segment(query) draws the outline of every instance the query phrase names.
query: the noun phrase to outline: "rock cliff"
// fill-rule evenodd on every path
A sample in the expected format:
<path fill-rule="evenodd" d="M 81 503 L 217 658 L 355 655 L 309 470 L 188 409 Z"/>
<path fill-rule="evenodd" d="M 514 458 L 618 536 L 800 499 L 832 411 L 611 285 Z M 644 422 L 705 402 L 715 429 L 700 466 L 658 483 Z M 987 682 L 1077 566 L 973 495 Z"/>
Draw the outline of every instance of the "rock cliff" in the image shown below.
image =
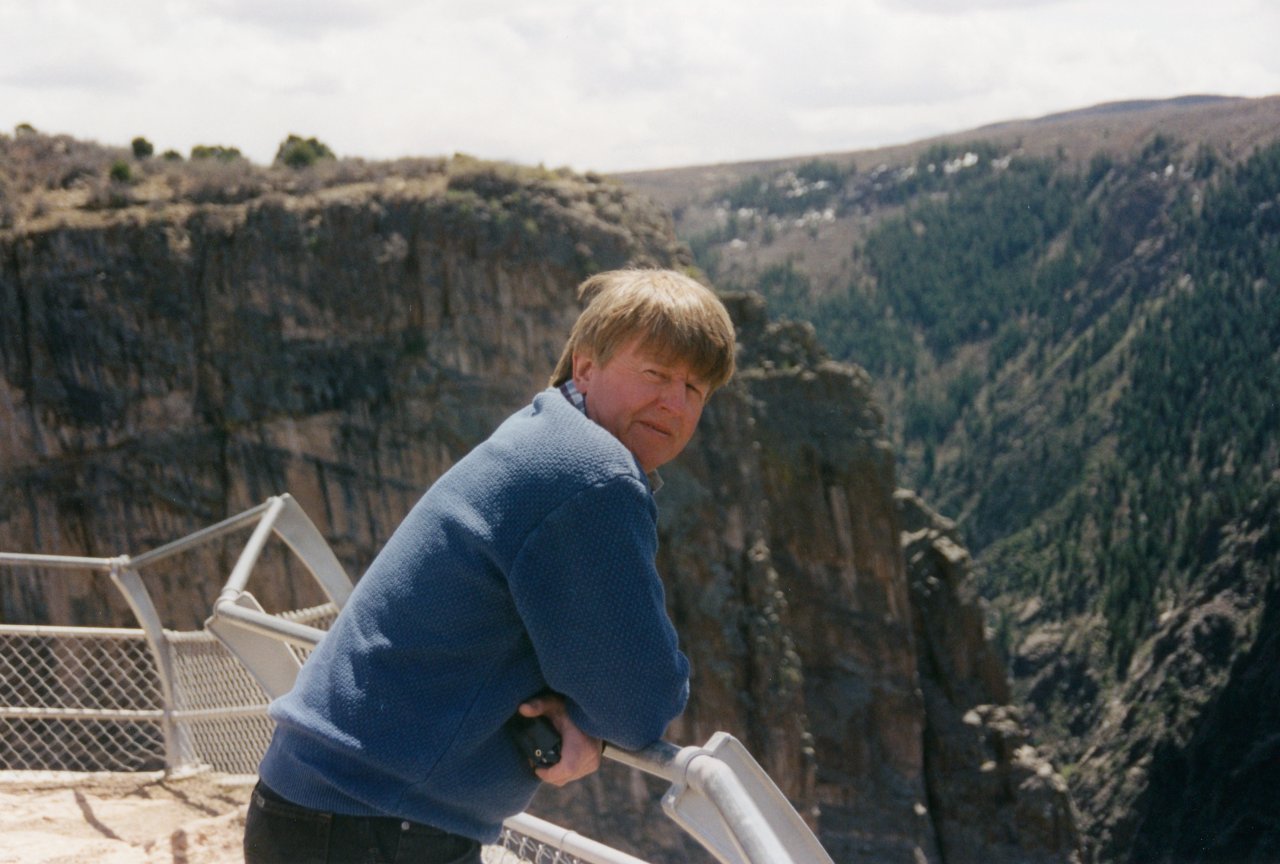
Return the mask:
<path fill-rule="evenodd" d="M 103 556 L 153 547 L 288 490 L 316 520 L 352 574 L 359 573 L 426 486 L 542 384 L 576 311 L 572 288 L 590 272 L 629 263 L 689 266 L 663 212 L 599 178 L 454 163 L 407 177 L 391 174 L 291 194 L 257 186 L 193 204 L 189 196 L 20 221 L 0 235 L 0 549 Z M 668 736 L 679 743 L 700 743 L 720 728 L 742 740 L 817 829 L 836 861 L 1070 860 L 1078 851 L 1069 802 L 1056 775 L 1029 748 L 968 587 L 967 561 L 945 522 L 908 494 L 895 497 L 893 458 L 865 372 L 827 360 L 807 326 L 771 321 L 758 297 L 727 297 L 742 338 L 741 374 L 712 400 L 691 449 L 666 471 L 660 501 L 661 561 L 672 614 L 694 666 L 693 699 Z M 701 860 L 657 815 L 654 784 L 609 765 L 599 776 L 538 800 L 539 811 L 656 860 Z M 0 616 L 4 621 L 127 624 L 128 612 L 105 584 L 20 573 L 0 580 Z M 146 575 L 168 626 L 192 628 L 202 621 L 237 549 L 230 545 Z M 274 558 L 270 577 L 253 588 L 268 610 L 306 605 L 318 595 Z"/>
<path fill-rule="evenodd" d="M 960 544 L 956 524 L 934 512 L 913 493 L 902 490 L 895 494 L 904 528 L 903 536 L 919 652 L 918 664 L 925 703 L 925 771 L 932 819 L 945 860 L 969 860 L 978 851 L 985 862 L 1051 861 L 1083 846 L 1066 782 L 1032 744 L 1020 710 L 1011 704 L 1004 665 L 987 638 L 968 553 Z"/>

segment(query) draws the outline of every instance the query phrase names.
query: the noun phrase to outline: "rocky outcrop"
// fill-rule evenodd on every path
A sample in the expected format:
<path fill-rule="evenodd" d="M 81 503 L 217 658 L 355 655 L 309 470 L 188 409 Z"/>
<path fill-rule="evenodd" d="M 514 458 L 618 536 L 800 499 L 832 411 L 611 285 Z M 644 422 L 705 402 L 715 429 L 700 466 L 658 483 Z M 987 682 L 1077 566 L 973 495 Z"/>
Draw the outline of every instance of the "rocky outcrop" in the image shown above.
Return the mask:
<path fill-rule="evenodd" d="M 0 549 L 97 555 L 146 550 L 288 490 L 319 524 L 351 573 L 359 573 L 426 486 L 542 385 L 576 311 L 572 288 L 592 271 L 631 263 L 686 266 L 690 260 L 661 212 L 606 182 L 489 166 L 451 167 L 409 180 L 391 176 L 295 196 L 271 193 L 225 203 L 125 207 L 83 219 L 14 228 L 0 236 Z M 965 590 L 964 560 L 946 531 L 894 499 L 893 456 L 865 372 L 826 360 L 807 326 L 771 321 L 758 297 L 727 297 L 742 338 L 741 374 L 712 400 L 692 447 L 663 474 L 660 556 L 672 613 L 694 666 L 693 699 L 668 736 L 679 743 L 700 743 L 721 728 L 741 739 L 819 832 L 836 861 L 953 861 L 1068 856 L 1073 843 L 1064 796 L 1027 746 Z M 699 860 L 700 854 L 656 817 L 654 782 L 612 766 L 565 793 L 540 796 L 538 810 L 656 860 Z M 0 581 L 0 613 L 6 621 L 125 624 L 129 615 L 107 585 L 21 574 Z M 144 573 L 170 627 L 198 627 L 239 549 L 235 541 Z M 269 610 L 303 606 L 320 598 L 276 555 L 252 589 Z M 909 567 L 899 533 L 908 524 Z"/>
<path fill-rule="evenodd" d="M 945 861 L 1079 861 L 1084 851 L 1066 781 L 1030 741 L 1030 734 L 1019 709 L 1012 704 L 1004 666 L 988 638 L 968 552 L 959 544 L 956 524 L 931 510 L 913 493 L 901 489 L 895 496 L 903 525 L 903 538 L 919 654 L 920 681 L 926 705 L 924 742 L 926 783 L 930 796 L 930 813 Z"/>

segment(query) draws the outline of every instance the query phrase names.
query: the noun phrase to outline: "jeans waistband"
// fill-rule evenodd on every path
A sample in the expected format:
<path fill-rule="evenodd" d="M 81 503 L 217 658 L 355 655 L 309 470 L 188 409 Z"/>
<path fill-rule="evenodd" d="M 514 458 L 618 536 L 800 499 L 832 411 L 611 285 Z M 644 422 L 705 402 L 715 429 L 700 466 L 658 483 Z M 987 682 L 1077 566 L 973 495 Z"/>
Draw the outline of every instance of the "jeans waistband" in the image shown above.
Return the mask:
<path fill-rule="evenodd" d="M 252 794 L 253 804 L 265 810 L 285 813 L 296 818 L 318 821 L 328 821 L 336 825 L 350 825 L 362 822 L 383 828 L 396 827 L 401 831 L 417 834 L 435 834 L 443 836 L 450 836 L 448 832 L 430 825 L 390 816 L 358 816 L 327 812 L 306 807 L 289 800 L 272 789 L 260 779 L 255 786 Z"/>

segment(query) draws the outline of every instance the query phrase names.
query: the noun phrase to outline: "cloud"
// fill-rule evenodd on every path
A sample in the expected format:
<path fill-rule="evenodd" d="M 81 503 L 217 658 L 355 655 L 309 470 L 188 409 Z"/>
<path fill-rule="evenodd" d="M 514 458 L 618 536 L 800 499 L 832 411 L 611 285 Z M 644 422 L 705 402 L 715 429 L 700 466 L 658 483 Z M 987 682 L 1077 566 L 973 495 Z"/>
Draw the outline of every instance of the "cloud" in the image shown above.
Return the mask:
<path fill-rule="evenodd" d="M 119 22 L 95 22 L 92 16 L 79 16 L 57 4 L 15 4 L 0 4 L 0 84 L 11 90 L 27 90 L 39 93 L 50 91 L 82 91 L 99 95 L 105 92 L 132 93 L 146 76 L 132 57 L 118 48 L 128 42 L 117 41 Z"/>
<path fill-rule="evenodd" d="M 264 0 L 206 0 L 194 10 L 196 14 L 219 20 L 237 27 L 247 25 L 259 28 L 278 38 L 303 41 L 334 32 L 371 28 L 385 21 L 394 11 L 395 4 L 386 0 Z"/>
<path fill-rule="evenodd" d="M 796 0 L 783 9 L 769 0 L 651 0 L 606 4 L 577 0 L 475 0 L 454 4 L 391 0 L 134 0 L 126 16 L 111 4 L 63 0 L 32 4 L 0 3 L 0 128 L 19 122 L 112 142 L 144 133 L 161 147 L 223 142 L 267 162 L 286 134 L 316 135 L 341 154 L 373 158 L 470 152 L 482 157 L 610 170 L 773 157 L 876 146 L 1113 100 L 1204 93 L 1255 95 L 1280 92 L 1280 52 L 1274 51 L 1280 8 L 1268 0 L 1218 0 L 1211 9 L 1196 0 L 975 0 Z"/>
<path fill-rule="evenodd" d="M 0 85 L 37 91 L 68 90 L 85 92 L 122 94 L 136 91 L 146 77 L 129 65 L 99 55 L 87 54 L 61 60 L 46 58 L 14 64 L 0 74 Z"/>
<path fill-rule="evenodd" d="M 978 11 L 995 9 L 1022 11 L 1039 7 L 1069 4 L 1073 0 L 886 0 L 882 4 L 884 8 L 899 11 L 905 9 L 919 11 L 932 14 L 953 15 L 967 15 Z"/>

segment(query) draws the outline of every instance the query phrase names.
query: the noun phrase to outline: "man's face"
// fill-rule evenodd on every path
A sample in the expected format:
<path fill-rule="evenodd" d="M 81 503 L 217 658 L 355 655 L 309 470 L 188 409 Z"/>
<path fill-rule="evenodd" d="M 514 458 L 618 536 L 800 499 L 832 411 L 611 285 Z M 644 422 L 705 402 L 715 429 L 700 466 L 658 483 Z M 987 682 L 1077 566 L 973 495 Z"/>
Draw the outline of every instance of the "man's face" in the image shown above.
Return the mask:
<path fill-rule="evenodd" d="M 580 353 L 573 356 L 574 385 L 586 398 L 588 416 L 620 440 L 636 457 L 646 473 L 672 460 L 684 449 L 694 432 L 709 392 L 706 382 L 694 376 L 686 364 L 676 361 L 662 361 L 644 349 L 638 338 L 616 352 L 605 366 Z"/>

